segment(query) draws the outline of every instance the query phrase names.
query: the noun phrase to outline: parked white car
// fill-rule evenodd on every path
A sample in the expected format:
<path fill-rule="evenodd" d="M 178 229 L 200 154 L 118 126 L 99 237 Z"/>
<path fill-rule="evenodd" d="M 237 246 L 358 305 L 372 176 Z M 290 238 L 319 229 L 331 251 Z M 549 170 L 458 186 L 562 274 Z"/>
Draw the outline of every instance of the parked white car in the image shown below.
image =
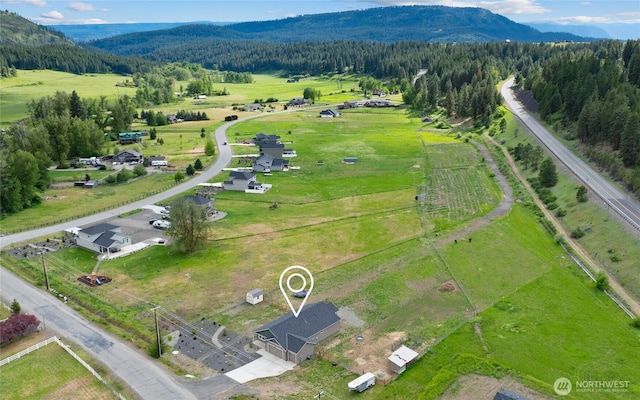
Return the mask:
<path fill-rule="evenodd" d="M 151 225 L 155 228 L 162 229 L 168 229 L 171 227 L 171 223 L 169 221 L 163 220 L 157 220 Z"/>

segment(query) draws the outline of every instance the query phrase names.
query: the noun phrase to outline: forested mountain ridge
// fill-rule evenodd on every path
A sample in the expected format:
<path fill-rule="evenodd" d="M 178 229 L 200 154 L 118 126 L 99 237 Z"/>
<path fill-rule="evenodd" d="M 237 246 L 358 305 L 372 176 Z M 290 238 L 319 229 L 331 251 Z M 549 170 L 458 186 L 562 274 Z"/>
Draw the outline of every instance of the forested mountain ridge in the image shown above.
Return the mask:
<path fill-rule="evenodd" d="M 47 27 L 36 24 L 14 13 L 0 10 L 0 45 L 11 45 L 38 46 L 48 44 L 59 44 L 76 45 L 73 41 L 69 39 L 63 34 Z"/>
<path fill-rule="evenodd" d="M 194 43 L 209 42 L 213 39 L 247 39 L 283 43 L 306 42 L 357 41 L 391 43 L 403 41 L 421 41 L 442 43 L 493 42 L 515 41 L 523 42 L 585 41 L 589 39 L 566 33 L 542 33 L 528 26 L 516 23 L 504 17 L 479 8 L 458 8 L 439 6 L 396 6 L 344 12 L 309 15 L 277 20 L 237 23 L 224 26 L 208 25 L 183 26 L 164 30 L 134 33 L 88 42 L 88 46 L 121 55 L 138 55 L 143 56 L 180 45 L 193 47 Z"/>
<path fill-rule="evenodd" d="M 80 74 L 85 73 L 112 73 L 129 74 L 148 71 L 153 63 L 140 58 L 124 57 L 92 50 L 85 50 L 59 32 L 54 31 L 48 28 L 34 23 L 16 14 L 0 10 L 0 77 L 14 76 L 16 69 L 49 69 Z"/>

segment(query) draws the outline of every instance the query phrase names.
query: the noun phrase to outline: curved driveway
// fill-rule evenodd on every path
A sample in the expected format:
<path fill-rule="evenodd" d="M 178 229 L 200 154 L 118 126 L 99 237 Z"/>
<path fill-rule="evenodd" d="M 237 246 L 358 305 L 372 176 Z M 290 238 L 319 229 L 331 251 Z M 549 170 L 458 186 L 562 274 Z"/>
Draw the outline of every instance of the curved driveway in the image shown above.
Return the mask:
<path fill-rule="evenodd" d="M 623 193 L 564 146 L 535 119 L 523 107 L 514 97 L 511 88 L 515 80 L 511 78 L 501 86 L 501 94 L 510 110 L 538 139 L 547 148 L 590 189 L 601 198 L 604 202 L 621 216 L 636 229 L 640 230 L 640 205 L 628 195 Z"/>

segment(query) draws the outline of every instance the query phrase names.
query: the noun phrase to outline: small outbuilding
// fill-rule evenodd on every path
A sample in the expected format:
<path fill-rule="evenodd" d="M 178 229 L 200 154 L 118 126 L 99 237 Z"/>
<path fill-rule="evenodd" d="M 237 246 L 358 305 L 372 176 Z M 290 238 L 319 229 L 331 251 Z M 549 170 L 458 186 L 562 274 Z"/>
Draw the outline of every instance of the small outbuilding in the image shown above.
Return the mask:
<path fill-rule="evenodd" d="M 353 164 L 357 163 L 358 159 L 357 157 L 345 157 L 343 160 L 343 162 L 349 164 Z"/>
<path fill-rule="evenodd" d="M 250 304 L 254 305 L 259 303 L 263 301 L 263 293 L 262 289 L 258 288 L 257 288 L 247 292 L 246 297 L 246 301 Z"/>
<path fill-rule="evenodd" d="M 395 373 L 399 375 L 406 370 L 407 367 L 415 362 L 418 356 L 418 353 L 411 349 L 403 345 L 395 351 L 388 357 L 390 370 Z"/>

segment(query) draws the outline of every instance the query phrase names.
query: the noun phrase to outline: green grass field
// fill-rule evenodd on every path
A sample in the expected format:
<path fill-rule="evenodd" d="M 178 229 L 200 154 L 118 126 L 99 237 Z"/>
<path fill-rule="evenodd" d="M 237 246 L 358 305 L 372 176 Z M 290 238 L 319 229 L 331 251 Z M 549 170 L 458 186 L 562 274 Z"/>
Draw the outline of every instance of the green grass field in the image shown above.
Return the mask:
<path fill-rule="evenodd" d="M 98 99 L 102 96 L 106 96 L 107 100 L 114 101 L 120 96 L 124 95 L 135 96 L 135 88 L 116 87 L 116 83 L 124 81 L 125 77 L 114 74 L 95 74 L 77 75 L 68 73 L 46 70 L 18 70 L 18 76 L 14 78 L 2 79 L 0 91 L 0 126 L 5 127 L 28 116 L 28 104 L 33 100 L 48 96 L 54 96 L 57 90 L 70 93 L 75 90 L 81 98 L 94 98 Z"/>
<path fill-rule="evenodd" d="M 56 343 L 51 343 L 46 346 L 30 353 L 10 363 L 0 367 L 0 380 L 2 384 L 2 397 L 8 399 L 67 399 L 71 398 L 78 399 L 112 399 L 116 397 L 105 385 L 96 378 L 83 366 Z"/>

